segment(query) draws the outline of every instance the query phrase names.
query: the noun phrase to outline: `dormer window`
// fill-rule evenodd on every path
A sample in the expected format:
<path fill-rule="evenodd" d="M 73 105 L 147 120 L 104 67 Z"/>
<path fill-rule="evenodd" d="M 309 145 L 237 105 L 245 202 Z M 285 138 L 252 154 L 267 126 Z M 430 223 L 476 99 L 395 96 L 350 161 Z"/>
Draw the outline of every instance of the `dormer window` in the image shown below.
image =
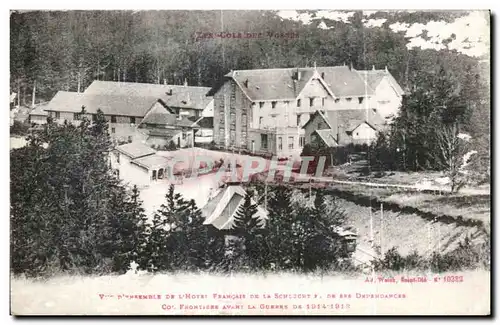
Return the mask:
<path fill-rule="evenodd" d="M 321 78 L 324 79 L 325 75 L 325 74 L 323 71 L 321 74 Z"/>
<path fill-rule="evenodd" d="M 362 97 L 358 97 L 359 104 L 361 104 L 362 103 L 364 98 Z"/>
<path fill-rule="evenodd" d="M 297 107 L 301 107 L 301 99 L 298 99 L 297 102 Z"/>
<path fill-rule="evenodd" d="M 338 98 L 336 98 L 335 101 L 335 103 L 339 103 L 340 99 Z"/>
<path fill-rule="evenodd" d="M 271 102 L 273 110 L 275 108 L 276 108 L 277 101 L 273 101 Z"/>
<path fill-rule="evenodd" d="M 348 101 L 346 102 L 351 102 L 352 100 L 353 99 L 349 97 L 345 99 Z"/>
<path fill-rule="evenodd" d="M 259 107 L 262 108 L 263 108 L 264 104 L 264 102 L 259 102 Z"/>

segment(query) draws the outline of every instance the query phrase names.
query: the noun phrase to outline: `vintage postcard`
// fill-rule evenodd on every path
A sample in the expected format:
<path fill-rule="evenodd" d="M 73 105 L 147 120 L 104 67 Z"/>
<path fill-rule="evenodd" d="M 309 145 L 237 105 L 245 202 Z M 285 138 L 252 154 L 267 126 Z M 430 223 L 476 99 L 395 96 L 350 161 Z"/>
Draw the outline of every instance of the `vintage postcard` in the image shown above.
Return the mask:
<path fill-rule="evenodd" d="M 335 315 L 491 315 L 490 18 L 490 11 L 238 10 L 10 11 L 10 309 L 12 315 Z"/>

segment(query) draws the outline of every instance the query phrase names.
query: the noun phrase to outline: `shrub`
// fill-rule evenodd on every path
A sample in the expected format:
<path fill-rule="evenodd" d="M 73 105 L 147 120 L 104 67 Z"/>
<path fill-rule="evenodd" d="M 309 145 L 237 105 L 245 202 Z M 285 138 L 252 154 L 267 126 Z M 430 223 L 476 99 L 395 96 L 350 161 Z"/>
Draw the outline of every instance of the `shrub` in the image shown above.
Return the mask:
<path fill-rule="evenodd" d="M 28 131 L 30 127 L 29 123 L 25 122 L 24 123 L 19 121 L 16 121 L 16 119 L 11 127 L 10 125 L 10 134 L 13 135 L 24 136 L 28 134 Z"/>

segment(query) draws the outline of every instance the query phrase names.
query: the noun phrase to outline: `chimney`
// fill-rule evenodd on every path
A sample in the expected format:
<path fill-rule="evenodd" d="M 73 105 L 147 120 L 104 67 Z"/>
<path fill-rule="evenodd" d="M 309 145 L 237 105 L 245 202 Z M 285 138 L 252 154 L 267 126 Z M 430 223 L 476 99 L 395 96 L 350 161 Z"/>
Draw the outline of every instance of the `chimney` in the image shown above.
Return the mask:
<path fill-rule="evenodd" d="M 163 84 L 166 85 L 167 85 L 167 80 L 165 79 L 163 79 Z"/>
<path fill-rule="evenodd" d="M 375 65 L 372 65 L 372 70 L 375 71 Z"/>
<path fill-rule="evenodd" d="M 186 77 L 184 80 L 184 86 L 188 86 L 188 82 Z"/>
<path fill-rule="evenodd" d="M 349 70 L 353 71 L 352 70 L 354 69 L 353 66 L 352 62 L 351 62 L 349 67 Z"/>
<path fill-rule="evenodd" d="M 314 69 L 316 69 L 316 61 L 314 61 Z"/>
<path fill-rule="evenodd" d="M 294 74 L 293 79 L 297 80 L 301 80 L 301 71 L 297 68 L 296 72 Z"/>
<path fill-rule="evenodd" d="M 388 69 L 386 65 L 385 68 L 385 72 L 388 73 Z"/>

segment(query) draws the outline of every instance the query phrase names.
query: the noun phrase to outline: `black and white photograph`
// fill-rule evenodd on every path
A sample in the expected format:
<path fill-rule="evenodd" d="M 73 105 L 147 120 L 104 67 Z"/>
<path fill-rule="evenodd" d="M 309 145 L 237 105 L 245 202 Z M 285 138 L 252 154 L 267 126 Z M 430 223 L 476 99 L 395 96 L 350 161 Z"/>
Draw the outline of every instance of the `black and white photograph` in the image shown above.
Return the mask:
<path fill-rule="evenodd" d="M 10 314 L 14 316 L 48 315 L 223 316 L 311 316 L 464 315 L 487 316 L 491 314 L 491 104 L 490 11 L 486 10 L 103 10 L 11 10 L 9 14 L 10 190 Z"/>

